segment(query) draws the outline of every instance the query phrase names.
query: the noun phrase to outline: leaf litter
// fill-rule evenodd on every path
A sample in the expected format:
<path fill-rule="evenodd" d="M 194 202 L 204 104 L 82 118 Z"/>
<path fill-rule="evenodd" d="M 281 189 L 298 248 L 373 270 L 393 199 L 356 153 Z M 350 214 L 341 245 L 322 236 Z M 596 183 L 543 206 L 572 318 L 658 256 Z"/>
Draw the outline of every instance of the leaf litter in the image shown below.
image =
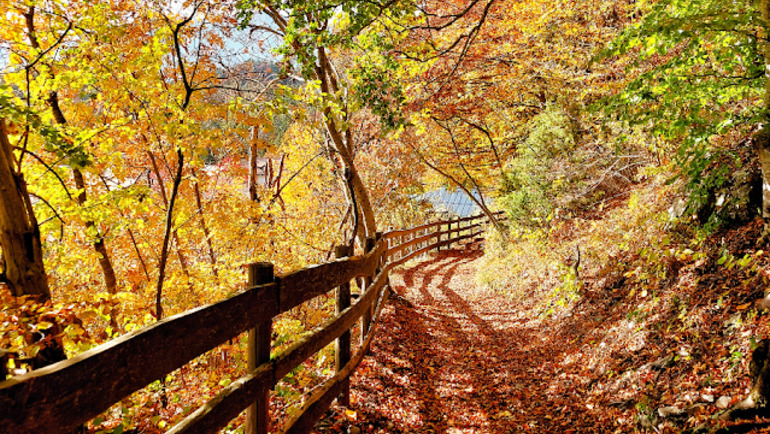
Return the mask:
<path fill-rule="evenodd" d="M 753 341 L 767 335 L 767 318 L 754 308 L 758 288 L 746 283 L 746 270 L 719 268 L 720 249 L 705 243 L 706 259 L 681 259 L 673 278 L 661 280 L 649 295 L 634 291 L 627 278 L 606 278 L 606 271 L 584 277 L 585 287 L 580 299 L 546 316 L 543 302 L 535 295 L 526 299 L 509 297 L 477 285 L 475 276 L 480 250 L 450 250 L 415 261 L 391 275 L 393 291 L 370 351 L 351 379 L 351 407 L 346 409 L 335 404 L 315 427 L 315 432 L 438 433 L 567 433 L 684 432 L 702 424 L 723 432 L 769 432 L 767 420 L 725 422 L 713 420 L 714 415 L 743 398 L 752 384 L 746 373 Z M 717 244 L 730 246 L 735 255 L 754 252 L 749 241 L 758 229 L 757 223 L 723 235 Z M 631 265 L 640 258 L 630 253 L 622 260 Z M 763 256 L 760 265 L 767 266 L 770 259 Z"/>

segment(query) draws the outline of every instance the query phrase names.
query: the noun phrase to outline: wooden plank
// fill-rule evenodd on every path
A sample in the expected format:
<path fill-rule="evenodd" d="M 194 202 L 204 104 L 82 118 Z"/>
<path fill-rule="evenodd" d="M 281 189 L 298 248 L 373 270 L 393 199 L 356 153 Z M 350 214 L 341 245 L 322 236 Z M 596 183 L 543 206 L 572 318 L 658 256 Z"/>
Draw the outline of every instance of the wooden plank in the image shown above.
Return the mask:
<path fill-rule="evenodd" d="M 186 433 L 213 433 L 225 426 L 253 401 L 258 395 L 259 390 L 273 387 L 276 383 L 300 364 L 338 337 L 352 326 L 367 308 L 372 305 L 379 288 L 383 287 L 387 282 L 387 273 L 380 273 L 371 287 L 354 305 L 346 309 L 339 315 L 300 340 L 271 361 L 261 365 L 253 373 L 240 378 L 207 403 L 181 421 L 168 432 L 173 434 Z M 342 370 L 350 366 L 349 361 Z"/>
<path fill-rule="evenodd" d="M 392 255 L 408 247 L 423 241 L 428 241 L 433 238 L 437 237 L 438 233 L 430 233 L 430 234 L 422 236 L 418 238 L 415 238 L 406 243 L 395 245 L 386 252 L 387 255 Z"/>
<path fill-rule="evenodd" d="M 380 255 L 384 253 L 384 243 L 378 243 L 374 250 L 365 256 L 358 256 L 319 265 L 309 267 L 281 277 L 278 279 L 280 283 L 280 313 L 285 312 L 304 302 L 326 293 L 356 277 L 374 274 Z"/>
<path fill-rule="evenodd" d="M 298 365 L 333 341 L 352 326 L 373 303 L 378 290 L 387 282 L 387 272 L 381 272 L 375 279 L 373 283 L 358 299 L 353 305 L 334 318 L 317 328 L 310 334 L 297 341 L 288 349 L 272 361 L 276 367 L 275 372 L 276 382 L 292 371 Z"/>
<path fill-rule="evenodd" d="M 300 412 L 290 419 L 281 431 L 284 434 L 305 434 L 311 431 L 315 423 L 325 412 L 329 407 L 331 403 L 339 393 L 339 389 L 343 380 L 349 377 L 358 366 L 367 352 L 374 336 L 374 332 L 379 322 L 379 315 L 388 298 L 389 290 L 385 290 L 378 303 L 375 311 L 374 320 L 364 343 L 343 370 L 338 373 L 324 384 L 324 386 L 315 393 L 305 402 Z M 386 276 L 386 273 L 381 273 L 380 276 Z"/>
<path fill-rule="evenodd" d="M 441 224 L 445 224 L 447 221 L 440 221 L 438 222 L 430 223 L 415 227 L 407 229 L 395 230 L 384 233 L 382 236 L 383 239 L 394 239 L 398 237 L 408 235 L 418 230 L 425 230 L 430 229 L 437 226 Z"/>
<path fill-rule="evenodd" d="M 169 430 L 165 434 L 198 433 L 216 433 L 240 414 L 248 403 L 256 400 L 262 391 L 272 387 L 274 366 L 270 364 L 264 364 L 253 372 L 240 378 L 229 385 L 215 397 L 182 420 Z"/>
<path fill-rule="evenodd" d="M 191 310 L 168 318 L 139 331 L 128 334 L 72 358 L 0 383 L 0 424 L 4 432 L 15 433 L 67 432 L 95 417 L 126 396 L 182 366 L 195 357 L 236 336 L 260 322 L 277 314 L 277 292 L 275 283 L 247 290 L 221 302 Z"/>
<path fill-rule="evenodd" d="M 453 220 L 447 220 L 426 224 L 407 229 L 393 230 L 387 232 L 383 234 L 383 239 L 393 239 L 397 237 L 411 234 L 419 230 L 426 230 L 441 225 L 450 223 L 459 223 L 481 219 L 485 219 L 487 215 L 481 214 Z M 505 213 L 502 210 L 494 213 L 492 215 L 498 216 Z"/>
<path fill-rule="evenodd" d="M 407 261 L 415 257 L 432 249 L 450 244 L 451 243 L 457 242 L 477 236 L 483 233 L 483 231 L 479 231 L 469 234 L 453 239 L 443 240 L 443 241 L 434 243 L 428 246 L 422 248 L 413 252 L 412 253 L 397 260 L 392 261 L 388 264 L 387 271 L 391 270 L 397 266 L 402 264 Z"/>
<path fill-rule="evenodd" d="M 411 240 L 410 241 L 393 247 L 387 251 L 387 255 L 392 255 L 405 249 L 421 242 L 429 240 L 440 235 L 449 235 L 449 242 L 460 241 L 458 240 L 451 241 L 452 233 L 460 231 L 456 228 L 454 229 L 440 232 L 436 232 Z M 448 244 L 445 240 L 440 243 L 436 242 L 431 245 L 434 248 Z M 480 223 L 475 224 L 461 229 L 466 230 L 481 227 Z M 409 255 L 410 259 L 415 256 Z M 420 249 L 420 251 L 425 251 L 424 249 Z"/>

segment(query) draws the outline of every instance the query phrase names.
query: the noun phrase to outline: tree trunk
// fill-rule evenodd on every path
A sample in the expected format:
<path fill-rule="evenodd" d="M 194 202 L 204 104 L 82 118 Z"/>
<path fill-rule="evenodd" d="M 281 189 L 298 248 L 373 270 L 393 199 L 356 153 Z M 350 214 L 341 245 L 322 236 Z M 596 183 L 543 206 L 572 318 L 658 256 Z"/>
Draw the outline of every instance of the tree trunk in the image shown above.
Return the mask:
<path fill-rule="evenodd" d="M 8 136 L 4 118 L 0 118 L 0 246 L 5 264 L 5 282 L 9 287 L 14 296 L 33 296 L 38 302 L 43 303 L 50 301 L 51 297 L 43 262 L 41 237 L 38 225 L 22 174 L 14 170 L 14 155 Z M 30 363 L 34 370 L 67 358 L 61 341 L 61 328 L 53 315 L 37 319 L 48 321 L 53 324 L 50 328 L 25 334 L 25 339 L 28 343 L 41 347 Z"/>
<path fill-rule="evenodd" d="M 355 166 L 353 139 L 349 128 L 345 130 L 339 127 L 336 119 L 330 108 L 326 107 L 323 112 L 325 120 L 325 126 L 333 147 L 338 154 L 345 169 L 349 171 L 349 178 L 345 183 L 349 194 L 356 202 L 358 206 L 358 217 L 359 224 L 363 223 L 363 232 L 359 231 L 359 241 L 361 246 L 365 246 L 366 238 L 374 238 L 377 232 L 374 212 L 370 201 L 368 192 Z M 333 68 L 326 55 L 325 51 L 321 46 L 318 50 L 318 64 L 315 69 L 315 74 L 321 85 L 321 91 L 326 94 L 338 94 L 338 87 Z M 346 109 L 342 116 L 347 117 Z"/>
<path fill-rule="evenodd" d="M 218 272 L 216 258 L 211 238 L 211 234 L 208 228 L 205 218 L 205 214 L 203 209 L 202 198 L 200 191 L 197 175 L 193 169 L 194 183 L 193 183 L 196 202 L 200 216 L 201 231 L 203 231 L 207 246 L 210 262 L 212 266 L 212 272 L 215 278 L 218 278 Z"/>
<path fill-rule="evenodd" d="M 99 255 L 99 262 L 105 281 L 105 287 L 110 294 L 117 294 L 117 281 L 115 273 L 107 248 L 104 238 L 93 221 L 88 220 L 84 223 L 87 229 L 95 228 L 96 233 L 96 237 L 92 244 L 94 249 Z M 82 207 L 87 201 L 84 178 L 82 173 L 78 168 L 73 168 L 72 171 L 75 184 L 80 191 L 77 197 L 78 204 Z"/>
<path fill-rule="evenodd" d="M 150 150 L 148 153 L 155 176 L 158 183 L 164 205 L 168 208 L 170 206 L 168 197 L 167 196 L 164 183 L 160 173 L 158 165 L 154 155 Z M 189 282 L 190 278 L 188 267 L 187 260 L 183 253 L 182 254 L 181 246 L 177 231 L 175 229 L 172 235 L 174 239 L 177 256 L 182 270 Z"/>
<path fill-rule="evenodd" d="M 6 282 L 15 296 L 32 295 L 38 297 L 38 301 L 42 302 L 50 300 L 51 296 L 43 263 L 40 231 L 27 193 L 26 184 L 22 175 L 14 170 L 14 157 L 11 145 L 8 139 L 5 121 L 0 118 L 0 245 L 4 253 Z"/>
<path fill-rule="evenodd" d="M 754 146 L 758 156 L 762 172 L 763 185 L 762 216 L 765 222 L 765 230 L 763 235 L 763 239 L 767 237 L 770 226 L 770 130 L 770 112 L 764 114 L 764 122 L 760 125 L 760 129 L 754 136 Z M 762 45 L 762 51 L 766 65 L 765 72 L 765 92 L 763 104 L 763 109 L 767 111 L 770 107 L 770 42 L 768 39 L 770 32 L 768 28 L 764 27 L 761 31 L 761 35 L 759 39 Z M 761 0 L 760 5 L 760 10 L 763 22 L 767 23 L 770 18 L 770 0 Z"/>
<path fill-rule="evenodd" d="M 105 280 L 105 286 L 109 293 L 113 294 L 117 294 L 117 282 L 113 266 L 102 235 L 99 232 L 97 227 L 96 239 L 92 244 L 96 252 L 100 255 L 99 264 L 102 269 Z M 60 125 L 66 125 L 67 121 L 59 105 L 58 93 L 55 91 L 51 91 L 48 96 L 48 103 L 50 107 L 55 121 Z M 30 6 L 25 16 L 29 40 L 31 45 L 38 50 L 41 49 L 39 42 L 35 34 L 35 28 L 34 24 L 35 10 L 34 6 Z M 81 192 L 77 198 L 78 204 L 82 206 L 87 200 L 84 180 L 82 172 L 77 168 L 73 167 L 72 170 L 76 186 Z M 86 228 L 90 229 L 95 227 L 95 223 L 89 220 L 85 222 Z M 54 74 L 51 70 L 50 74 L 51 78 L 55 78 Z"/>
<path fill-rule="evenodd" d="M 364 229 L 362 245 L 365 245 L 365 239 L 375 237 L 377 231 L 374 213 L 369 197 L 368 192 L 355 166 L 351 164 L 349 167 L 351 174 L 350 184 L 359 207 L 360 220 L 363 224 Z"/>
<path fill-rule="evenodd" d="M 259 199 L 257 191 L 257 153 L 258 127 L 252 127 L 251 138 L 249 146 L 249 161 L 248 184 L 248 189 L 251 202 L 259 202 Z"/>
<path fill-rule="evenodd" d="M 175 232 L 173 226 L 173 210 L 177 197 L 179 188 L 182 178 L 182 173 L 184 165 L 184 157 L 181 148 L 177 148 L 178 161 L 177 164 L 177 170 L 173 180 L 172 192 L 168 204 L 167 212 L 164 231 L 164 235 L 160 259 L 159 269 L 159 273 L 156 291 L 156 310 L 157 320 L 160 321 L 163 317 L 162 296 L 170 239 L 173 231 Z"/>

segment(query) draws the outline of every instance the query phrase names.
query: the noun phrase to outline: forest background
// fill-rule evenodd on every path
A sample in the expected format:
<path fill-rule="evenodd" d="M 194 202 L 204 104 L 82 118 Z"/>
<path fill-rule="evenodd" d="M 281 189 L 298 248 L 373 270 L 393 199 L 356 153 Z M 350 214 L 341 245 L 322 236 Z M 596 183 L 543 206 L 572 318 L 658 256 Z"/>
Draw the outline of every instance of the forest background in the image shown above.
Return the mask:
<path fill-rule="evenodd" d="M 738 5 L 714 1 L 474 0 L 411 2 L 251 1 L 17 1 L 1 0 L 0 19 L 2 169 L 21 202 L 12 209 L 25 225 L 18 238 L 38 265 L 37 282 L 14 270 L 15 254 L 8 235 L 3 240 L 1 347 L 6 370 L 16 373 L 74 355 L 173 314 L 225 298 L 244 286 L 246 264 L 269 260 L 282 273 L 330 259 L 335 244 L 361 245 L 378 231 L 415 225 L 432 218 L 430 207 L 414 198 L 439 187 L 463 191 L 491 218 L 495 206 L 508 211 L 509 227 L 497 223 L 480 283 L 515 296 L 536 287 L 547 294 L 551 311 L 578 298 L 582 284 L 571 256 L 581 250 L 584 273 L 595 274 L 627 253 L 646 260 L 626 273 L 643 286 L 666 280 L 661 257 L 697 259 L 699 248 L 715 230 L 768 215 L 762 199 L 763 120 L 766 115 L 766 28 L 762 4 Z M 275 323 L 278 347 L 322 322 L 332 306 L 329 301 L 304 305 Z M 239 341 L 201 360 L 199 369 L 216 368 L 212 381 L 195 388 L 211 395 L 244 367 Z M 156 385 L 126 402 L 110 429 L 144 423 L 164 427 L 180 414 L 138 423 L 138 416 L 161 389 Z M 323 359 L 281 389 L 289 398 L 325 374 Z M 186 409 L 206 398 L 173 386 L 169 378 L 174 402 Z"/>

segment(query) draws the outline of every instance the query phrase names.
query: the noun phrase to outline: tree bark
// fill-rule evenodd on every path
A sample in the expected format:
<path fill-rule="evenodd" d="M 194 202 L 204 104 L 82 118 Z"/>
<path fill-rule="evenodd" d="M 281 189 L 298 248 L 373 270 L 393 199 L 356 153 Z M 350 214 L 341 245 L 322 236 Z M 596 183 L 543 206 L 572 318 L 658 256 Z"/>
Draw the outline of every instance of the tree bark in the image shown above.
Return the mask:
<path fill-rule="evenodd" d="M 41 303 L 50 302 L 51 296 L 43 261 L 41 237 L 38 225 L 22 174 L 14 170 L 14 157 L 8 136 L 4 118 L 0 118 L 0 246 L 5 264 L 5 282 L 15 297 L 31 296 Z M 48 321 L 53 324 L 50 328 L 25 334 L 25 340 L 28 344 L 40 346 L 39 350 L 29 363 L 35 369 L 66 359 L 60 335 L 62 330 L 55 317 L 48 315 L 37 319 Z"/>
<path fill-rule="evenodd" d="M 193 169 L 193 175 L 195 179 L 193 184 L 196 203 L 200 217 L 201 230 L 203 231 L 207 246 L 210 262 L 212 266 L 212 272 L 214 277 L 218 277 L 218 273 L 216 257 L 211 239 L 211 234 L 206 223 L 204 209 L 203 211 L 202 197 L 200 190 L 196 172 Z"/>
<path fill-rule="evenodd" d="M 359 241 L 361 246 L 365 246 L 366 238 L 374 238 L 377 231 L 375 218 L 368 192 L 355 166 L 354 157 L 353 139 L 349 129 L 343 131 L 338 125 L 330 108 L 326 107 L 323 111 L 326 129 L 332 144 L 339 156 L 345 169 L 350 171 L 349 179 L 345 184 L 349 190 L 349 194 L 358 204 L 359 220 L 363 225 L 363 232 L 359 232 Z M 339 90 L 334 74 L 333 68 L 326 55 L 325 49 L 321 46 L 318 50 L 318 64 L 315 69 L 315 74 L 321 85 L 321 91 L 325 94 L 330 95 L 337 94 Z M 343 114 L 347 116 L 346 109 Z"/>
<path fill-rule="evenodd" d="M 765 240 L 770 230 L 770 121 L 770 80 L 770 41 L 767 40 L 770 35 L 770 30 L 766 25 L 761 30 L 760 40 L 762 45 L 762 52 L 764 56 L 765 66 L 765 93 L 763 103 L 763 108 L 766 112 L 764 116 L 764 121 L 760 126 L 759 130 L 754 136 L 754 146 L 758 156 L 762 172 L 763 189 L 762 212 L 762 216 L 765 222 L 765 229 L 761 240 Z M 760 10 L 763 22 L 767 24 L 770 19 L 770 0 L 761 0 L 760 5 Z"/>
<path fill-rule="evenodd" d="M 92 244 L 94 249 L 99 255 L 98 261 L 102 270 L 105 281 L 105 287 L 110 294 L 117 294 L 117 281 L 115 273 L 107 248 L 104 238 L 93 221 L 88 220 L 84 223 L 87 229 L 94 229 L 96 232 L 96 237 Z M 87 200 L 84 178 L 82 173 L 78 168 L 73 168 L 72 171 L 75 184 L 80 191 L 77 197 L 77 201 L 80 206 L 84 206 Z"/>
<path fill-rule="evenodd" d="M 258 127 L 252 127 L 251 138 L 249 146 L 249 161 L 248 184 L 248 189 L 251 202 L 259 202 L 259 199 L 257 191 L 257 153 Z"/>
<path fill-rule="evenodd" d="M 173 225 L 173 211 L 182 177 L 182 173 L 184 165 L 184 157 L 181 148 L 177 148 L 177 153 L 178 159 L 177 166 L 177 170 L 173 180 L 172 192 L 168 204 L 164 233 L 163 243 L 161 252 L 159 268 L 159 273 L 156 291 L 156 313 L 158 322 L 163 318 L 162 297 L 162 293 L 165 276 L 165 271 L 167 262 L 170 238 L 174 232 Z"/>
<path fill-rule="evenodd" d="M 0 246 L 4 252 L 6 282 L 14 296 L 33 295 L 41 302 L 49 301 L 51 297 L 42 257 L 42 247 L 38 223 L 33 211 L 23 176 L 14 170 L 14 155 L 8 138 L 5 120 L 0 118 Z"/>
<path fill-rule="evenodd" d="M 150 150 L 148 153 L 154 173 L 160 189 L 162 199 L 167 209 L 169 208 L 169 201 L 163 180 L 161 176 L 157 162 L 154 155 Z M 176 248 L 177 257 L 179 261 L 181 269 L 189 281 L 189 273 L 187 260 L 181 250 L 181 246 L 178 234 L 175 229 L 172 235 L 173 235 Z"/>

